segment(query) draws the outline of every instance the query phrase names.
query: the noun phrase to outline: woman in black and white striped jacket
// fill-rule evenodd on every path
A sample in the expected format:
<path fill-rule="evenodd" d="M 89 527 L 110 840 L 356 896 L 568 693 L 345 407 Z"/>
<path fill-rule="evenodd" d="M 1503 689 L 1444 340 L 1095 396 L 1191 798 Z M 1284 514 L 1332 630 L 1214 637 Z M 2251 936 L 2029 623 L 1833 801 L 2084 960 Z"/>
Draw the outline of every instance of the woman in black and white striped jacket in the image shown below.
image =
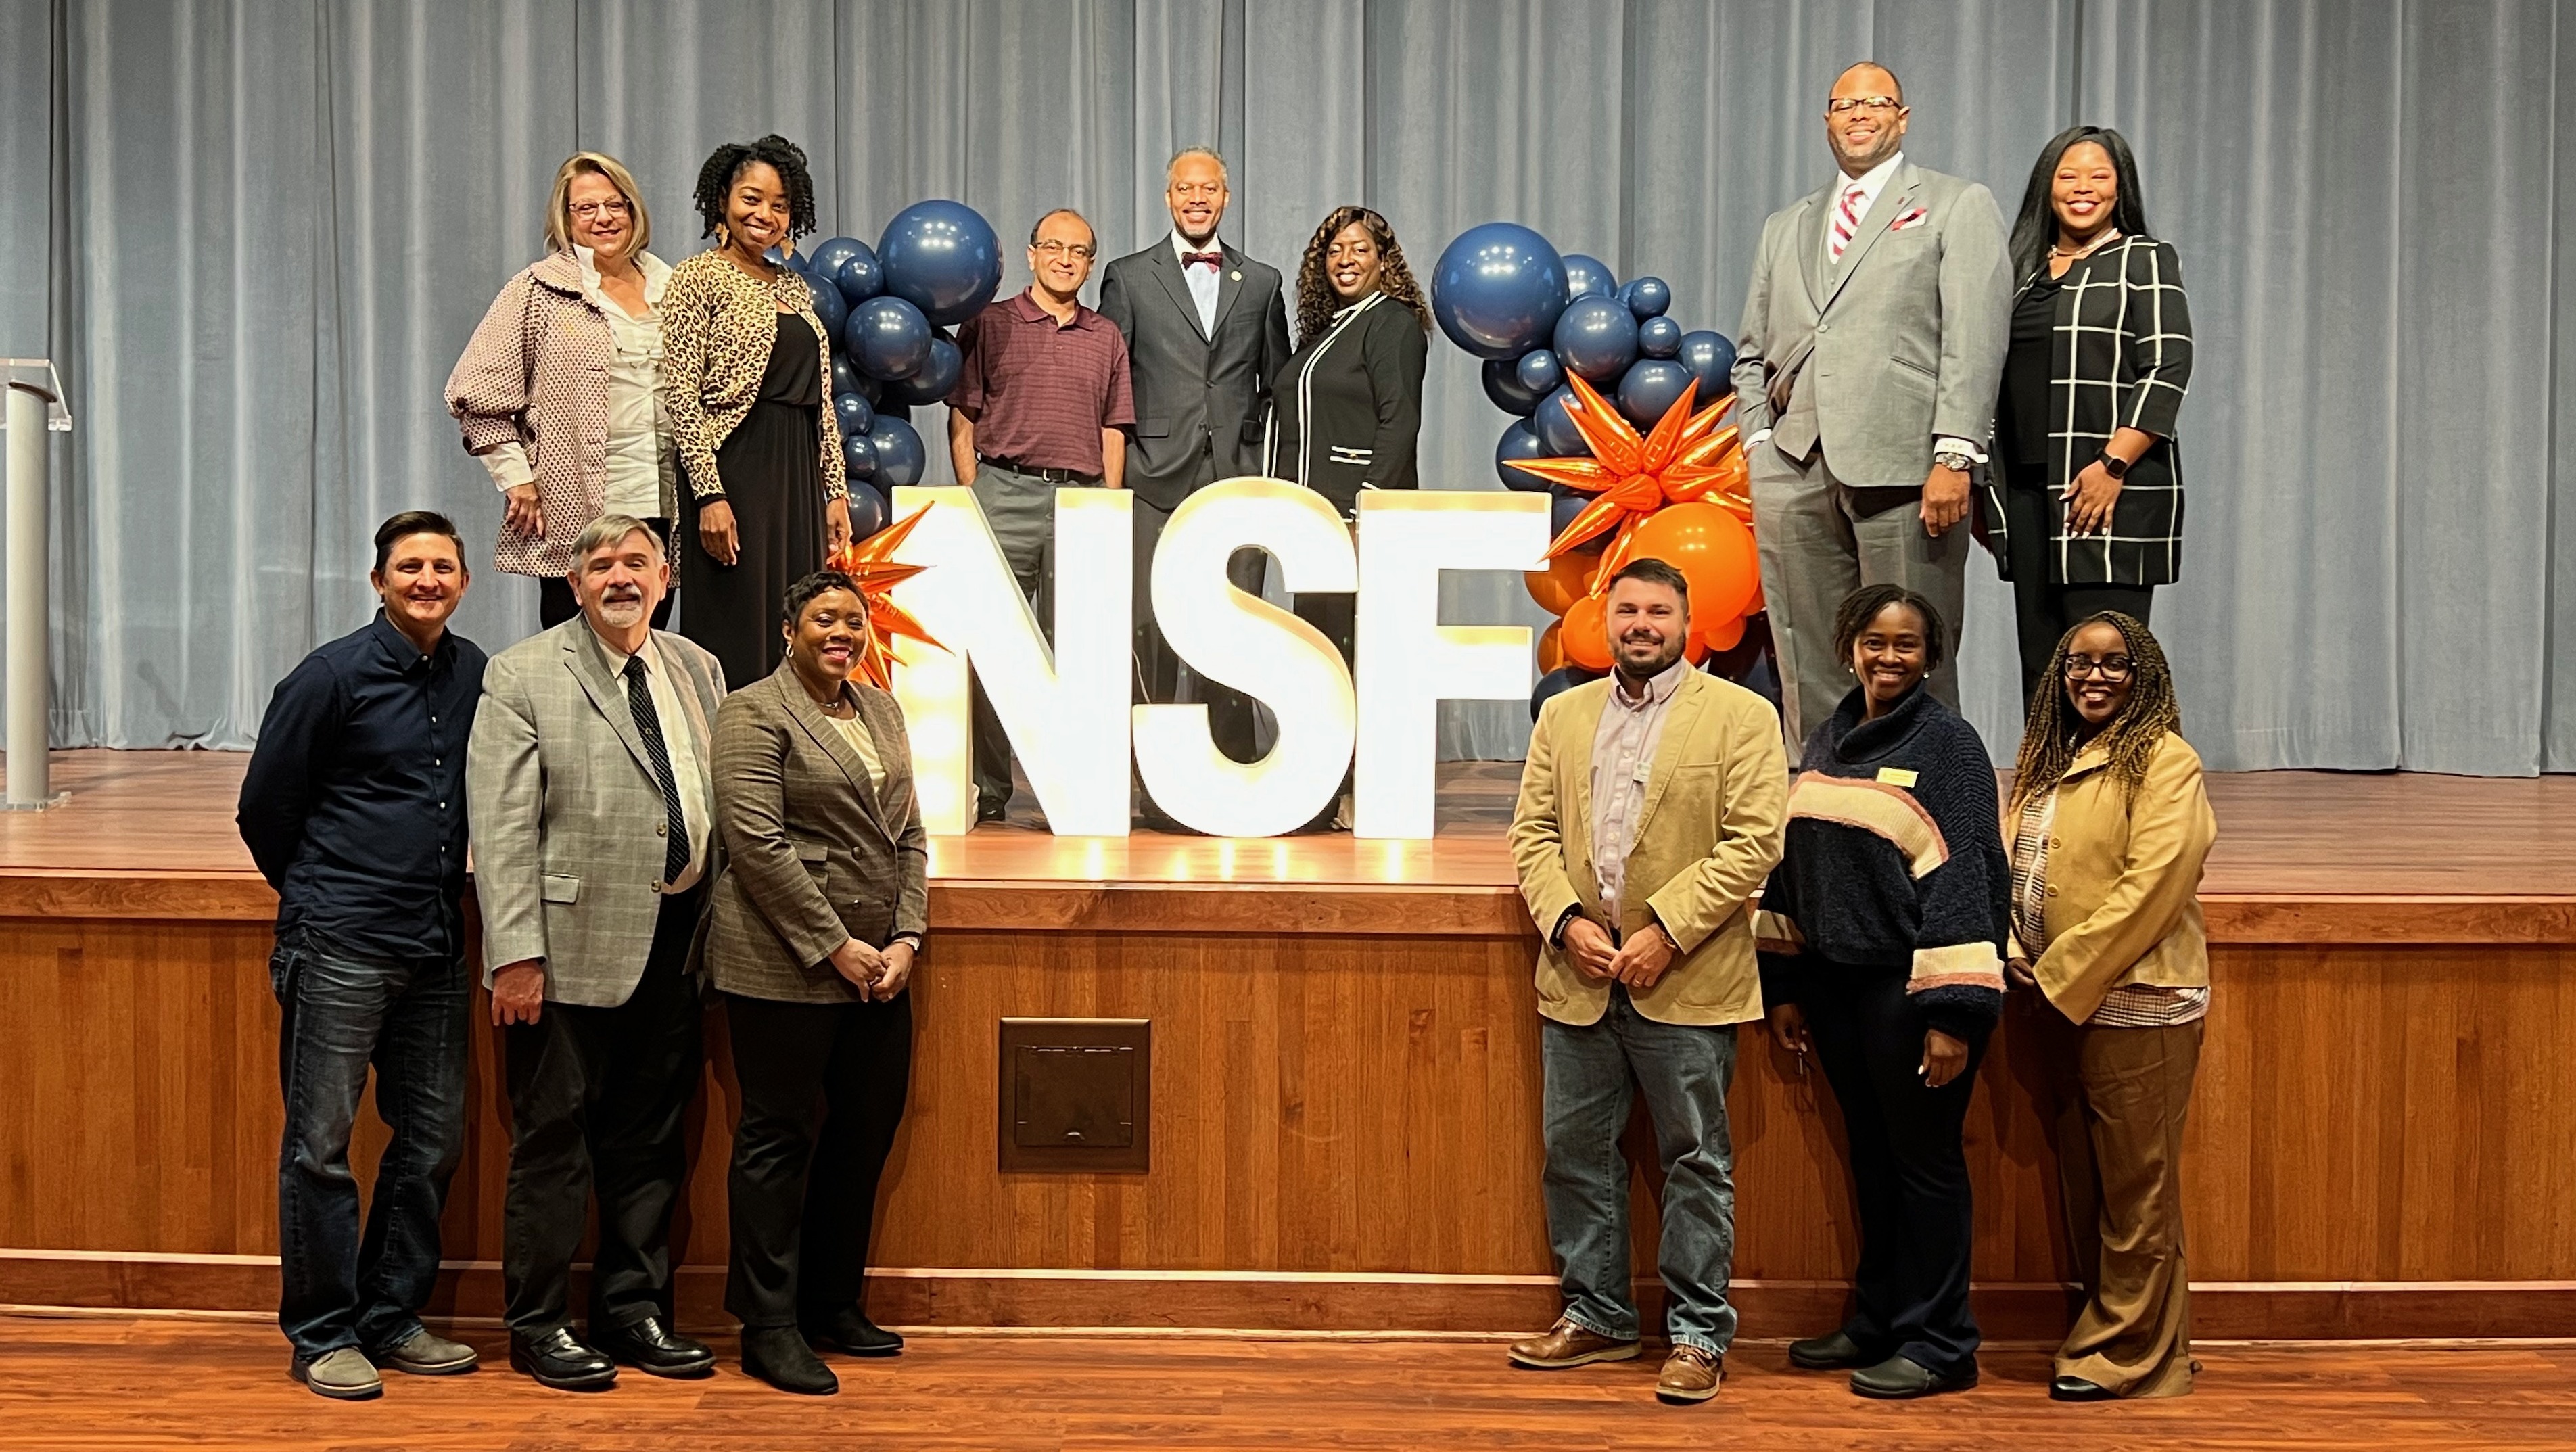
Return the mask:
<path fill-rule="evenodd" d="M 2010 242 L 2017 289 L 1981 522 L 2014 592 L 2025 700 L 2043 686 L 2046 664 L 2066 629 L 2105 610 L 2147 621 L 2152 589 L 2179 577 L 2184 490 L 2174 431 L 2192 366 L 2191 324 L 2176 251 L 2148 233 L 2135 161 L 2118 131 L 2078 125 L 2051 138 L 2032 173 Z"/>

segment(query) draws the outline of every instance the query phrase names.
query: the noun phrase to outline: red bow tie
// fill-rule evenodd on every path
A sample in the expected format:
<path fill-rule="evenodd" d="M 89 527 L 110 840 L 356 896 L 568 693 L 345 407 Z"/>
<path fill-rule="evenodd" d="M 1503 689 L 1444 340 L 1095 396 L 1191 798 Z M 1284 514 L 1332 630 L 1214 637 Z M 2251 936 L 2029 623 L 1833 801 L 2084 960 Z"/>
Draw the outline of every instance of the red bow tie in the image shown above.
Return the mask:
<path fill-rule="evenodd" d="M 1181 255 L 1184 266 L 1204 265 L 1212 271 L 1220 270 L 1224 256 L 1221 251 L 1207 251 L 1205 252 L 1189 252 Z"/>

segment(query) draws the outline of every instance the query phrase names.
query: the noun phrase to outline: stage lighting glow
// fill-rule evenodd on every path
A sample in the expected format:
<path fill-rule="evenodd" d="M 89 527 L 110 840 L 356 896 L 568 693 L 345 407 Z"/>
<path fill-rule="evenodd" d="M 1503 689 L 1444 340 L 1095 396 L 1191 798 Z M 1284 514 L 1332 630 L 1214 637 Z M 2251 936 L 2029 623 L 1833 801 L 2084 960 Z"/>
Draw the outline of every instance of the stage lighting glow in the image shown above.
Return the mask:
<path fill-rule="evenodd" d="M 1444 626 L 1438 623 L 1439 573 L 1447 569 L 1527 570 L 1540 567 L 1549 543 L 1549 496 L 1509 491 L 1366 491 L 1358 497 L 1360 609 L 1356 643 L 1359 722 L 1355 786 L 1355 835 L 1362 838 L 1427 838 L 1433 835 L 1437 707 L 1441 699 L 1528 699 L 1533 634 L 1526 626 Z"/>
<path fill-rule="evenodd" d="M 1346 592 L 1357 588 L 1357 567 L 1348 530 L 1320 494 L 1284 481 L 1245 477 L 1220 482 L 1192 493 L 1173 513 L 1156 548 L 1151 581 L 1152 611 L 1172 649 L 1199 675 L 1247 693 L 1269 706 L 1278 724 L 1277 744 L 1257 763 L 1234 762 L 1213 742 L 1204 703 L 1135 706 L 1133 731 L 1138 768 L 1155 802 L 1185 825 L 1218 837 L 1266 837 L 1296 829 L 1316 816 L 1336 794 L 1350 761 L 1355 725 L 1354 686 L 1335 646 L 1300 618 L 1230 584 L 1225 567 L 1236 549 L 1254 545 L 1271 551 L 1291 592 Z"/>
<path fill-rule="evenodd" d="M 949 648 L 946 652 L 901 640 L 894 688 L 908 718 L 926 830 L 939 834 L 961 834 L 973 824 L 967 675 L 969 661 L 1007 732 L 1054 832 L 1065 836 L 1125 836 L 1129 830 L 1128 725 L 1132 550 L 1131 497 L 1123 491 L 1086 488 L 1058 489 L 1055 523 L 1055 642 L 1051 651 L 970 489 L 902 487 L 894 491 L 898 516 L 937 503 L 897 554 L 898 561 L 934 566 L 897 586 L 894 598 Z"/>

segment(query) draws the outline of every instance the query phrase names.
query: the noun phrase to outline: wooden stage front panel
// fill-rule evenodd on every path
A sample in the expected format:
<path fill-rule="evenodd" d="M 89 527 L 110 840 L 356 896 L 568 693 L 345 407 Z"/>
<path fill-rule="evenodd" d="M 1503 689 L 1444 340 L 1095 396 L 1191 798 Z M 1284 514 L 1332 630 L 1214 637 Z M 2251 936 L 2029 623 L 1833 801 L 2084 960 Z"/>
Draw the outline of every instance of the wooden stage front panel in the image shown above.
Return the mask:
<path fill-rule="evenodd" d="M 1434 842 L 1071 840 L 1005 827 L 939 842 L 910 1111 L 883 1205 L 873 1308 L 908 1324 L 1490 1331 L 1543 1325 L 1556 1305 L 1539 1195 L 1538 1064 L 1529 931 L 1498 838 L 1513 768 L 1454 769 Z M 2208 882 L 2217 993 L 2188 1145 L 2192 1255 L 2201 1336 L 2576 1335 L 2576 1069 L 2576 783 L 2277 774 L 2217 782 L 2223 845 Z M 57 767 L 74 804 L 45 817 L 0 816 L 0 1047 L 15 1091 L 0 1100 L 0 1303 L 264 1310 L 274 1306 L 277 1012 L 267 989 L 270 899 L 228 829 L 239 757 L 70 752 Z M 1805 1335 L 1836 1315 L 1855 1246 L 1830 1097 L 1748 1028 L 1731 1105 L 1737 1150 L 1739 1295 L 1748 1336 Z M 1003 1016 L 1143 1017 L 1155 1024 L 1151 1173 L 1004 1176 L 995 1169 L 995 1025 Z M 1992 1337 L 2048 1337 L 2064 1324 L 2066 1255 L 2028 1056 L 2009 1019 L 1982 1074 L 1968 1135 L 1978 1197 L 1980 1308 Z M 477 1029 L 467 1151 L 447 1219 L 451 1311 L 495 1313 L 506 1134 L 496 1030 Z M 733 1105 L 720 1009 L 682 1226 L 684 1319 L 721 1325 L 724 1160 Z M 1637 1265 L 1651 1277 L 1652 1197 L 1640 1195 Z"/>

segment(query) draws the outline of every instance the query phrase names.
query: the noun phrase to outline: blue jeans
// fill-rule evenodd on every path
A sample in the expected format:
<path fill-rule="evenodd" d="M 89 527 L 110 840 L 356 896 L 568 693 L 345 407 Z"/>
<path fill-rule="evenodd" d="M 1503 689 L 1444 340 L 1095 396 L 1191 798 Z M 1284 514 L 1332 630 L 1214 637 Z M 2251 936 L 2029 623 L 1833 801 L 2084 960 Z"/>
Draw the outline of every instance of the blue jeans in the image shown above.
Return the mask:
<path fill-rule="evenodd" d="M 1594 1333 L 1630 1341 L 1641 1334 L 1630 1270 L 1630 1166 L 1620 1144 L 1636 1091 L 1643 1089 L 1665 1177 L 1658 1267 L 1668 1295 L 1667 1330 L 1672 1341 L 1722 1355 L 1736 1334 L 1737 1314 L 1727 1300 L 1734 1235 L 1732 1153 L 1726 1102 L 1738 1047 L 1735 1025 L 1674 1026 L 1638 1014 L 1624 987 L 1615 984 L 1602 1020 L 1586 1027 L 1543 1021 L 1545 1205 L 1568 1318 Z"/>
<path fill-rule="evenodd" d="M 336 952 L 313 942 L 282 942 L 271 959 L 272 987 L 283 1009 L 279 1067 L 287 1117 L 278 1164 L 282 1291 L 279 1321 L 297 1356 L 309 1360 L 348 1346 L 381 1355 L 422 1328 L 416 1312 L 430 1299 L 440 1262 L 439 1217 L 462 1149 L 469 999 L 464 963 L 450 958 L 378 959 Z M 376 1107 L 393 1133 L 377 1172 L 371 1209 L 361 1234 L 359 1192 L 348 1159 L 352 1132 L 371 1065 L 376 1073 Z"/>

